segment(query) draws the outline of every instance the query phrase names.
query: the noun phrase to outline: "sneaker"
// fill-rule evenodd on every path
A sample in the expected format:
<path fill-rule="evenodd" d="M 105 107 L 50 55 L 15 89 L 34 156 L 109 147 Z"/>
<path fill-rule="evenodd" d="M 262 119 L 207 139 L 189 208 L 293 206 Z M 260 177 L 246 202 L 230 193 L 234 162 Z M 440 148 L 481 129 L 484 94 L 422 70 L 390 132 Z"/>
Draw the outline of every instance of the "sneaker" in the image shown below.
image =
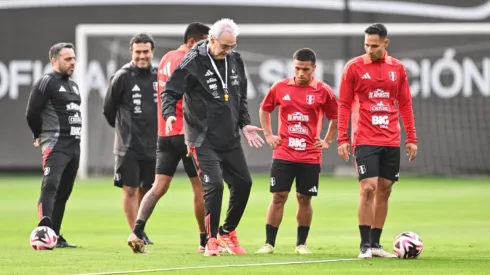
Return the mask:
<path fill-rule="evenodd" d="M 255 252 L 255 254 L 274 254 L 275 252 L 275 248 L 270 244 L 267 243 L 260 248 L 260 249 Z"/>
<path fill-rule="evenodd" d="M 205 247 L 200 245 L 197 250 L 197 252 L 202 253 L 206 252 L 205 251 Z"/>
<path fill-rule="evenodd" d="M 153 245 L 154 243 L 150 240 L 146 234 L 146 232 L 143 232 L 143 240 L 145 245 Z"/>
<path fill-rule="evenodd" d="M 218 240 L 215 238 L 209 238 L 205 247 L 204 256 L 220 256 L 220 248 Z"/>
<path fill-rule="evenodd" d="M 295 250 L 295 253 L 298 254 L 304 255 L 307 254 L 312 254 L 311 249 L 310 251 L 306 245 L 298 245 Z"/>
<path fill-rule="evenodd" d="M 141 253 L 145 254 L 149 252 L 146 250 L 144 241 L 136 236 L 134 233 L 131 233 L 127 241 L 128 246 L 131 248 L 134 253 Z"/>
<path fill-rule="evenodd" d="M 52 227 L 52 223 L 50 217 L 48 216 L 43 216 L 39 222 L 38 224 L 38 228 L 40 226 L 46 226 L 51 228 Z"/>
<path fill-rule="evenodd" d="M 218 240 L 220 245 L 223 249 L 223 251 L 225 251 L 230 254 L 239 254 L 244 255 L 242 254 L 247 254 L 245 250 L 240 246 L 237 236 L 236 230 L 232 231 L 227 234 L 218 234 Z"/>
<path fill-rule="evenodd" d="M 364 259 L 368 259 L 372 258 L 372 252 L 371 248 L 369 244 L 364 244 L 361 246 L 360 253 L 358 256 L 358 258 Z"/>
<path fill-rule="evenodd" d="M 391 258 L 397 258 L 397 256 L 384 250 L 382 246 L 378 244 L 375 244 L 371 246 L 372 256 L 374 257 Z"/>
<path fill-rule="evenodd" d="M 61 235 L 59 237 L 58 235 L 58 240 L 56 246 L 56 248 L 77 248 L 77 245 L 71 244 L 67 242 L 65 238 Z"/>

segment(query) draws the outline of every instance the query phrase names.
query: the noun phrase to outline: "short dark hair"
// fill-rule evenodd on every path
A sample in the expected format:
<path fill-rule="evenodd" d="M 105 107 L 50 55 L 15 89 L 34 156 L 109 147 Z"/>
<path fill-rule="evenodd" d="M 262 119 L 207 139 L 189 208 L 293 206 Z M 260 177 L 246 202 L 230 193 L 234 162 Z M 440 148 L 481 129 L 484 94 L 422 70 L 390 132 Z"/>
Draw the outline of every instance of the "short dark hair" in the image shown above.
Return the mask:
<path fill-rule="evenodd" d="M 155 42 L 151 35 L 150 35 L 146 33 L 139 33 L 134 36 L 131 39 L 129 43 L 130 50 L 132 50 L 132 45 L 136 43 L 136 44 L 143 43 L 150 43 L 151 45 L 151 49 L 153 50 L 155 46 Z"/>
<path fill-rule="evenodd" d="M 201 38 L 209 33 L 210 27 L 202 23 L 198 22 L 196 22 L 189 24 L 187 28 L 184 35 L 184 43 L 187 43 L 189 39 L 193 38 L 196 40 L 201 40 Z"/>
<path fill-rule="evenodd" d="M 316 63 L 316 55 L 314 51 L 312 49 L 308 48 L 303 48 L 296 51 L 293 56 L 293 59 L 300 61 L 311 61 L 313 65 L 314 64 Z"/>
<path fill-rule="evenodd" d="M 377 35 L 381 38 L 386 38 L 388 34 L 387 28 L 382 24 L 380 23 L 376 23 L 371 25 L 365 29 L 365 34 L 372 35 Z"/>
<path fill-rule="evenodd" d="M 52 46 L 49 51 L 49 60 L 53 59 L 51 58 L 56 58 L 58 57 L 61 50 L 65 48 L 74 49 L 74 45 L 72 43 L 60 42 L 62 43 L 58 43 Z"/>

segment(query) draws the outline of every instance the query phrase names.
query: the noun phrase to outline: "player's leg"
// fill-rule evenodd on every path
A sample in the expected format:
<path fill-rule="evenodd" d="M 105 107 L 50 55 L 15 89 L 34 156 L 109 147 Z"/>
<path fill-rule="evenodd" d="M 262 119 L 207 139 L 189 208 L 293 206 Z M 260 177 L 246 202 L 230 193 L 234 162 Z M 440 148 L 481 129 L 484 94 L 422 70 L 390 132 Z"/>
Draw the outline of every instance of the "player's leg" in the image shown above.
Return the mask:
<path fill-rule="evenodd" d="M 296 174 L 296 195 L 298 203 L 297 212 L 297 242 L 295 252 L 298 254 L 311 254 L 311 252 L 306 245 L 307 238 L 309 233 L 313 214 L 313 211 L 310 199 L 318 194 L 320 172 L 321 168 L 319 164 L 309 164 L 297 163 L 294 167 Z"/>
<path fill-rule="evenodd" d="M 150 160 L 140 160 L 140 178 L 141 180 L 138 192 L 139 197 L 138 212 L 141 207 L 141 203 L 143 198 L 153 186 L 155 179 L 155 175 L 156 159 Z M 145 244 L 150 245 L 154 244 L 147 235 L 145 231 L 143 231 L 143 240 Z"/>
<path fill-rule="evenodd" d="M 46 226 L 53 227 L 52 218 L 57 189 L 59 188 L 61 177 L 66 166 L 70 160 L 70 157 L 66 154 L 62 152 L 49 148 L 43 151 L 43 175 L 40 196 L 38 202 L 39 226 Z"/>
<path fill-rule="evenodd" d="M 400 147 L 385 147 L 381 155 L 379 176 L 377 186 L 374 205 L 374 218 L 371 231 L 371 244 L 373 256 L 380 257 L 395 258 L 397 255 L 385 251 L 380 244 L 380 238 L 386 219 L 388 211 L 388 203 L 391 193 L 393 184 L 398 180 L 399 169 L 400 165 Z"/>
<path fill-rule="evenodd" d="M 265 244 L 255 253 L 260 254 L 270 254 L 275 252 L 276 239 L 279 227 L 282 221 L 284 210 L 284 206 L 288 198 L 289 193 L 295 177 L 295 172 L 293 168 L 294 164 L 286 161 L 277 160 L 273 160 L 270 171 L 270 191 L 272 194 L 272 199 L 267 211 L 266 220 L 266 237 Z"/>
<path fill-rule="evenodd" d="M 72 192 L 74 184 L 77 174 L 79 166 L 79 154 L 74 154 L 69 162 L 66 166 L 63 172 L 61 177 L 59 186 L 57 190 L 56 197 L 53 210 L 53 229 L 58 236 L 57 248 L 62 248 L 66 247 L 75 248 L 78 246 L 68 243 L 64 237 L 60 233 L 60 231 L 64 215 L 67 202 Z"/>
<path fill-rule="evenodd" d="M 169 137 L 159 137 L 157 145 L 156 160 L 155 164 L 153 168 L 155 174 L 154 178 L 154 182 L 150 190 L 144 196 L 139 207 L 138 214 L 132 233 L 128 240 L 128 245 L 132 248 L 134 253 L 143 253 L 147 252 L 143 245 L 144 233 L 146 224 L 160 198 L 167 192 L 181 157 L 173 151 L 171 142 Z"/>
<path fill-rule="evenodd" d="M 199 176 L 204 192 L 205 226 L 208 239 L 205 248 L 204 256 L 220 256 L 220 247 L 217 239 L 220 220 L 224 186 L 221 165 L 221 158 L 216 151 L 211 148 L 206 144 L 202 144 L 201 147 L 191 147 L 193 161 Z"/>
<path fill-rule="evenodd" d="M 191 183 L 193 194 L 193 200 L 194 212 L 195 218 L 197 222 L 200 235 L 200 244 L 198 248 L 198 252 L 204 252 L 207 239 L 207 236 L 204 221 L 204 191 L 200 181 L 195 167 L 192 161 L 192 158 L 184 156 L 182 159 L 184 169 Z"/>
<path fill-rule="evenodd" d="M 137 159 L 132 155 L 127 152 L 125 156 L 116 156 L 115 161 L 115 170 L 114 185 L 118 187 L 122 188 L 122 198 L 123 210 L 127 221 L 130 228 L 133 228 L 137 217 L 138 209 L 138 191 L 140 180 L 140 171 Z"/>
<path fill-rule="evenodd" d="M 237 235 L 236 229 L 238 226 L 243 215 L 248 202 L 252 184 L 252 180 L 243 151 L 242 147 L 240 146 L 222 153 L 223 176 L 228 185 L 230 193 L 229 203 L 225 221 L 219 232 L 219 240 L 220 244 L 228 253 L 235 254 L 246 254 L 246 252 L 240 245 Z"/>
<path fill-rule="evenodd" d="M 371 228 L 374 217 L 374 201 L 378 178 L 379 172 L 380 153 L 383 147 L 373 146 L 358 146 L 355 150 L 357 173 L 358 171 L 358 177 L 360 184 L 360 192 L 358 208 L 358 221 L 361 238 L 359 258 L 371 258 L 372 256 L 370 242 Z"/>

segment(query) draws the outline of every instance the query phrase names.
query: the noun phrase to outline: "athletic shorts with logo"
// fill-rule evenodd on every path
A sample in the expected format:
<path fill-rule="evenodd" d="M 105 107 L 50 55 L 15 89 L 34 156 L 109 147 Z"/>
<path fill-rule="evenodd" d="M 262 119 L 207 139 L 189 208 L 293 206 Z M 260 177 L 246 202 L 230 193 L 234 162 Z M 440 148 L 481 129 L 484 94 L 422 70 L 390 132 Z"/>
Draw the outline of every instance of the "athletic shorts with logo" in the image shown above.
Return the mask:
<path fill-rule="evenodd" d="M 321 170 L 320 164 L 315 164 L 292 162 L 278 159 L 274 159 L 270 171 L 270 193 L 283 192 L 288 192 L 290 191 L 294 181 L 296 181 L 296 192 L 304 195 L 313 196 L 317 196 L 318 194 L 320 172 Z"/>
<path fill-rule="evenodd" d="M 400 165 L 400 147 L 377 146 L 365 145 L 358 145 L 355 149 L 355 156 L 359 182 L 360 181 L 367 178 L 376 177 L 382 177 L 394 181 L 398 181 Z"/>
<path fill-rule="evenodd" d="M 186 173 L 189 178 L 197 177 L 197 172 L 191 157 L 187 157 L 187 147 L 185 143 L 184 135 L 177 135 L 173 136 L 163 137 L 159 136 L 157 142 L 156 165 L 156 174 L 160 175 L 164 175 L 168 176 L 173 177 L 175 173 L 179 163 L 182 159 L 183 166 Z"/>
<path fill-rule="evenodd" d="M 118 187 L 128 186 L 129 187 L 138 187 L 146 189 L 151 189 L 154 181 L 155 175 L 155 159 L 140 159 L 135 156 L 130 150 L 124 156 L 116 155 L 115 160 L 115 166 L 114 185 Z"/>

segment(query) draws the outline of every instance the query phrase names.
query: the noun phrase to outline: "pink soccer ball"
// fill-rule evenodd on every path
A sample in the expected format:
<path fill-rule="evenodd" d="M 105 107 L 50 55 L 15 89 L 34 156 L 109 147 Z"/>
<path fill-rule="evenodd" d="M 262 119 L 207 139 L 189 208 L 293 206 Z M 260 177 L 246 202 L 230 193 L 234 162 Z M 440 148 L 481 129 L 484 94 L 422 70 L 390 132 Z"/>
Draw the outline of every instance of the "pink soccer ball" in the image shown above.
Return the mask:
<path fill-rule="evenodd" d="M 401 259 L 415 259 L 419 257 L 423 250 L 423 244 L 422 240 L 416 233 L 412 232 L 404 232 L 397 236 L 394 242 L 393 247 L 395 254 Z"/>
<path fill-rule="evenodd" d="M 50 227 L 44 226 L 40 226 L 35 228 L 32 232 L 30 236 L 30 243 L 31 247 L 35 250 L 50 250 L 54 249 L 57 243 L 58 238 L 55 232 Z"/>

